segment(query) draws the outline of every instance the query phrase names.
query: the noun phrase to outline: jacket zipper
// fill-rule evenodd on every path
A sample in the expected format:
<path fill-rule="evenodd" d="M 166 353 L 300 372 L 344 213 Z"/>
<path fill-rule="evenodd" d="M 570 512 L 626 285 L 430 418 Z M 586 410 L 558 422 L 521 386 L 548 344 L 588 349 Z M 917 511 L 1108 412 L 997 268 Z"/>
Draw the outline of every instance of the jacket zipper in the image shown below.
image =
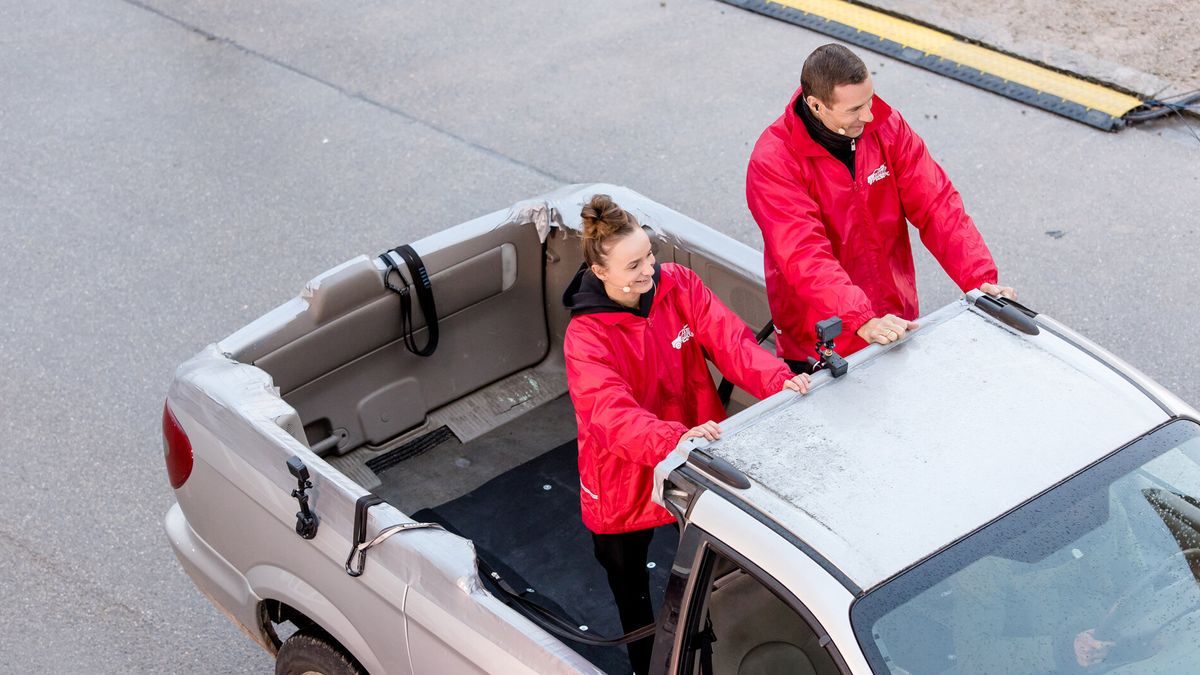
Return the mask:
<path fill-rule="evenodd" d="M 859 191 L 859 182 L 856 176 L 861 173 L 858 166 L 858 156 L 856 150 L 856 143 L 857 139 L 851 139 L 851 149 L 854 154 L 853 159 L 856 169 L 852 176 L 853 190 L 857 194 Z"/>

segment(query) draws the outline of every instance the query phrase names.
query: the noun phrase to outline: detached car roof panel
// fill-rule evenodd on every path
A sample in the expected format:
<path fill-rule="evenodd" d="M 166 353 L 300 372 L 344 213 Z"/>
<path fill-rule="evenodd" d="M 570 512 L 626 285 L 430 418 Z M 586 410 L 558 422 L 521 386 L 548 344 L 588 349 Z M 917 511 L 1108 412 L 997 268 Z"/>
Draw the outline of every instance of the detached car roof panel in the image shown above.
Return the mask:
<path fill-rule="evenodd" d="M 1167 413 L 1123 376 L 1085 352 L 1043 329 L 1037 337 L 1017 333 L 960 302 L 927 317 L 925 325 L 895 347 L 861 360 L 852 357 L 849 373 L 836 380 L 821 381 L 808 396 L 798 396 L 740 424 L 706 450 L 727 460 L 757 483 L 745 499 L 806 541 L 859 586 L 869 588 L 995 518 L 1167 420 Z"/>

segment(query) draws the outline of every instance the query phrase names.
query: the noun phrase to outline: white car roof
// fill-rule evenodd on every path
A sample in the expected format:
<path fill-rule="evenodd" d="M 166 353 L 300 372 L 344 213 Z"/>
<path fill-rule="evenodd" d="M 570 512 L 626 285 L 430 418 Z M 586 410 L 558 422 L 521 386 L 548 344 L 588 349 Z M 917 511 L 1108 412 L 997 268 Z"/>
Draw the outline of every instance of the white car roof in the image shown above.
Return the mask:
<path fill-rule="evenodd" d="M 1171 415 L 1131 379 L 1065 339 L 1043 329 L 1037 337 L 1019 333 L 983 314 L 964 299 L 931 315 L 905 340 L 885 350 L 874 346 L 852 357 L 849 373 L 835 380 L 819 373 L 809 395 L 779 394 L 726 421 L 724 437 L 705 448 L 710 455 L 726 459 L 751 479 L 751 488 L 734 491 L 746 502 L 800 538 L 860 588 L 870 588 L 988 522 L 1167 420 Z"/>

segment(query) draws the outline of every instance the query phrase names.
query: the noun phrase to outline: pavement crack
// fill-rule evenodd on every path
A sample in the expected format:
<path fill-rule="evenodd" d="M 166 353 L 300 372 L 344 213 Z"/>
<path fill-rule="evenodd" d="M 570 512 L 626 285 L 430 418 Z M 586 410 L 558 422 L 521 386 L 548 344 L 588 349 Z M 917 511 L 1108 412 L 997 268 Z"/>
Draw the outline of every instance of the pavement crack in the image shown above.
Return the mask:
<path fill-rule="evenodd" d="M 555 174 L 542 168 L 475 141 L 358 91 L 352 91 L 336 83 L 301 69 L 278 58 L 256 50 L 227 37 L 220 36 L 165 12 L 140 0 L 119 0 L 125 3 L 165 19 L 208 40 L 230 46 L 243 53 L 286 70 L 294 74 L 329 88 L 348 98 L 359 101 L 382 110 L 482 153 L 492 158 L 523 169 L 563 185 L 579 182 Z"/>
<path fill-rule="evenodd" d="M 74 592 L 75 601 L 90 600 L 96 603 L 98 609 L 110 620 L 114 618 L 110 613 L 115 609 L 117 614 L 124 614 L 133 624 L 151 631 L 156 627 L 146 613 L 135 608 L 111 592 L 101 583 L 89 577 L 69 562 L 57 555 L 40 549 L 31 541 L 8 527 L 0 525 L 0 537 L 5 540 L 4 545 L 20 555 L 29 565 L 38 569 L 44 574 L 56 579 Z"/>

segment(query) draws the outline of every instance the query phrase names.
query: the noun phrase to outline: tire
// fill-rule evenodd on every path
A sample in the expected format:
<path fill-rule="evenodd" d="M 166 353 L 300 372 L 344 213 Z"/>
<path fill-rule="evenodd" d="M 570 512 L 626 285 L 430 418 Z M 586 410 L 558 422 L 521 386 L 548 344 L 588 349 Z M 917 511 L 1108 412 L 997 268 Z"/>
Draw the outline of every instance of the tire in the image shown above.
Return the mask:
<path fill-rule="evenodd" d="M 289 637 L 281 646 L 277 655 L 275 671 L 276 675 L 366 675 L 366 670 L 334 640 L 324 632 L 313 628 L 306 628 Z"/>

